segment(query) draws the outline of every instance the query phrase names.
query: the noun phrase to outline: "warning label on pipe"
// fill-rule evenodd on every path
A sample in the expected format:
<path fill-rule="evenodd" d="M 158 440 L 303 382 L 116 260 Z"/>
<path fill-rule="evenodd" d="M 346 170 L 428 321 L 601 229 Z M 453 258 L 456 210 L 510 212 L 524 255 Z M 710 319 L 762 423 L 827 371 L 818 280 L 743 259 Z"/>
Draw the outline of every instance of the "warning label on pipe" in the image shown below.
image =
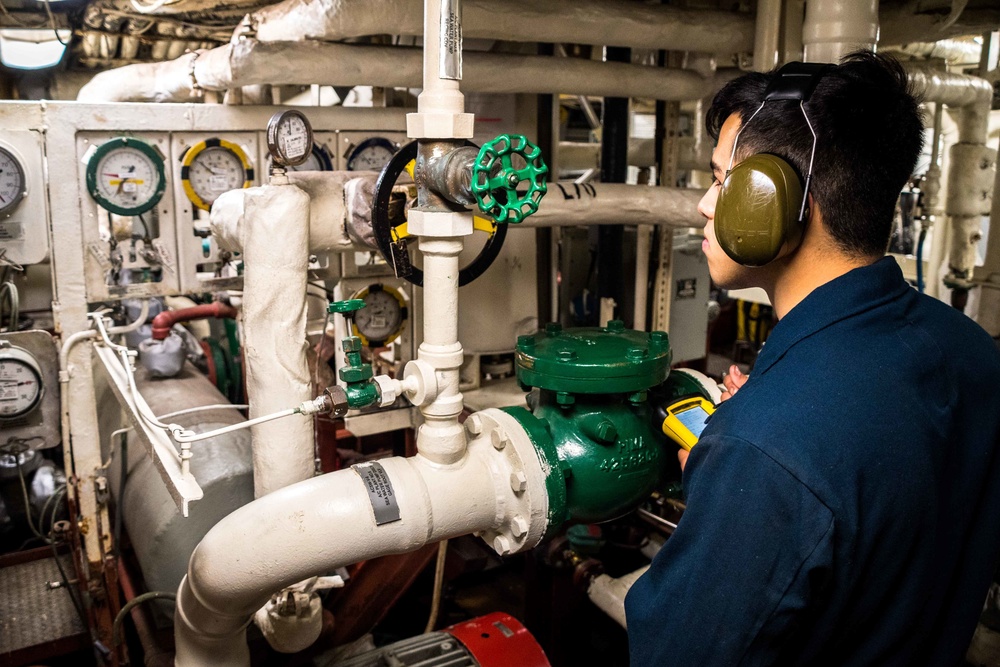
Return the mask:
<path fill-rule="evenodd" d="M 390 478 L 379 462 L 370 462 L 352 466 L 353 470 L 358 473 L 366 487 L 373 509 L 376 525 L 380 525 L 400 520 L 400 510 Z"/>

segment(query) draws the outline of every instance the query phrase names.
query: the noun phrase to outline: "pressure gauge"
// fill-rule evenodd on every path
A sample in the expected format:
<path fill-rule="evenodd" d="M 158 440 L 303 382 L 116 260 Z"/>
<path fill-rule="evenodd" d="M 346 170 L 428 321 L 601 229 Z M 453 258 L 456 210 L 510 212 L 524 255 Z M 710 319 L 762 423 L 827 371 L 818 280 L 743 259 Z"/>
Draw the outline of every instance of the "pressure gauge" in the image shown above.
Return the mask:
<path fill-rule="evenodd" d="M 138 139 L 122 137 L 106 142 L 97 148 L 87 163 L 86 176 L 88 191 L 99 205 L 113 213 L 126 216 L 139 215 L 155 207 L 162 197 L 166 186 L 163 158 L 152 145 Z"/>
<path fill-rule="evenodd" d="M 37 362 L 33 356 L 23 349 L 7 345 L 0 347 L 0 420 L 7 420 L 19 418 L 30 412 L 39 404 L 42 393 L 41 371 Z"/>
<path fill-rule="evenodd" d="M 367 305 L 353 314 L 352 330 L 354 334 L 362 339 L 363 344 L 372 348 L 384 347 L 396 339 L 403 331 L 408 314 L 406 299 L 398 289 L 381 284 L 373 284 L 355 294 L 351 299 L 362 299 Z"/>
<path fill-rule="evenodd" d="M 194 145 L 188 149 L 182 160 L 181 178 L 185 193 L 195 206 L 204 210 L 209 210 L 214 202 L 222 193 L 232 190 L 251 187 L 254 176 L 253 169 L 245 151 L 237 144 L 216 138 L 211 138 Z"/>
<path fill-rule="evenodd" d="M 13 154 L 0 147 L 0 215 L 6 214 L 14 209 L 25 194 L 26 186 L 24 170 Z"/>
<path fill-rule="evenodd" d="M 347 157 L 347 170 L 356 171 L 381 171 L 397 151 L 398 147 L 388 139 L 380 137 L 372 137 L 362 142 L 350 150 Z"/>
<path fill-rule="evenodd" d="M 300 165 L 310 157 L 313 145 L 313 135 L 311 126 L 305 115 L 297 110 L 285 110 L 277 113 L 270 118 L 267 129 L 267 145 L 274 163 L 282 166 L 289 167 Z"/>
<path fill-rule="evenodd" d="M 303 163 L 295 166 L 288 166 L 286 170 L 295 172 L 318 171 L 333 171 L 333 166 L 331 158 L 327 150 L 314 142 L 310 154 Z M 270 171 L 271 166 L 269 157 L 268 171 Z"/>

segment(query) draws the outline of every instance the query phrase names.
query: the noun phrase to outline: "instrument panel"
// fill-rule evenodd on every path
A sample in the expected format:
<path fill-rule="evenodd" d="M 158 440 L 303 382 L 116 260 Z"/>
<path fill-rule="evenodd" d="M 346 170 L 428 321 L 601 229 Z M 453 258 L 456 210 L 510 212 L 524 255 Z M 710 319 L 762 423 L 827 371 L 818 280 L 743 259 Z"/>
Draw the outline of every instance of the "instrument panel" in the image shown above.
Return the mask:
<path fill-rule="evenodd" d="M 23 136 L 33 138 L 36 158 L 30 160 L 24 145 L 11 145 L 17 130 L 0 129 L 0 250 L 7 250 L 6 237 L 25 238 L 20 213 L 36 203 L 44 208 L 24 217 L 40 228 L 29 237 L 42 243 L 41 252 L 18 255 L 25 264 L 45 261 L 49 239 L 56 238 L 62 254 L 83 252 L 79 273 L 83 275 L 89 302 L 242 288 L 242 259 L 219 248 L 210 232 L 209 217 L 212 205 L 222 192 L 261 185 L 268 180 L 270 166 L 266 130 L 270 115 L 290 107 L 235 107 L 224 105 L 124 104 L 115 106 L 52 103 L 31 109 L 32 121 Z M 363 145 L 360 155 L 369 161 L 378 157 L 368 149 L 374 144 L 393 146 L 405 138 L 405 110 L 392 109 L 303 108 L 314 130 L 308 157 L 290 169 L 331 171 L 345 168 L 344 147 Z M 311 262 L 313 277 L 340 274 L 339 257 L 322 255 Z M 44 178 L 45 172 L 77 175 L 69 181 Z M 50 216 L 45 205 L 49 202 L 59 214 Z M 74 144 L 76 150 L 55 147 Z M 13 226 L 5 220 L 19 218 Z"/>

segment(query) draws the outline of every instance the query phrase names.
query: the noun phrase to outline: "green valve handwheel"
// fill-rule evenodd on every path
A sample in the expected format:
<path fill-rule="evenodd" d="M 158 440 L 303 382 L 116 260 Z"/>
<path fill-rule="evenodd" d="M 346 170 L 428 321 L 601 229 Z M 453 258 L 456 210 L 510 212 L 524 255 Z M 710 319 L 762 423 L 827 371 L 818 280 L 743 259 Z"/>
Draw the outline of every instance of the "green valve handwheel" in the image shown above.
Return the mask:
<path fill-rule="evenodd" d="M 537 212 L 540 201 L 547 191 L 545 176 L 549 171 L 541 156 L 541 149 L 522 135 L 503 134 L 483 145 L 472 168 L 471 189 L 482 212 L 491 216 L 499 223 L 520 223 L 528 216 Z M 514 167 L 513 158 L 516 154 L 527 164 L 521 168 Z M 528 183 L 528 190 L 522 194 L 516 188 L 523 183 Z"/>

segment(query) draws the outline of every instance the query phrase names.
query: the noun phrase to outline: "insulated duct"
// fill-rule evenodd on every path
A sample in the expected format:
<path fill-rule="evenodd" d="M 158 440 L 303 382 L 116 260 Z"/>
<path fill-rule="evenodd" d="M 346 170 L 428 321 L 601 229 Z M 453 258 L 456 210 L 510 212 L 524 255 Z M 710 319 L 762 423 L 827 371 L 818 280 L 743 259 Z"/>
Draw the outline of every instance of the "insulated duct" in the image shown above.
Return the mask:
<path fill-rule="evenodd" d="M 311 42 L 263 42 L 245 38 L 237 42 L 165 63 L 137 64 L 99 73 L 81 89 L 77 100 L 85 102 L 189 102 L 201 97 L 201 90 L 219 91 L 259 84 L 401 87 L 418 89 L 423 85 L 421 49 Z M 478 52 L 463 53 L 463 89 L 483 93 L 575 94 L 610 97 L 637 97 L 678 101 L 698 99 L 718 89 L 716 81 L 688 71 L 619 63 L 605 63 L 581 59 Z"/>

